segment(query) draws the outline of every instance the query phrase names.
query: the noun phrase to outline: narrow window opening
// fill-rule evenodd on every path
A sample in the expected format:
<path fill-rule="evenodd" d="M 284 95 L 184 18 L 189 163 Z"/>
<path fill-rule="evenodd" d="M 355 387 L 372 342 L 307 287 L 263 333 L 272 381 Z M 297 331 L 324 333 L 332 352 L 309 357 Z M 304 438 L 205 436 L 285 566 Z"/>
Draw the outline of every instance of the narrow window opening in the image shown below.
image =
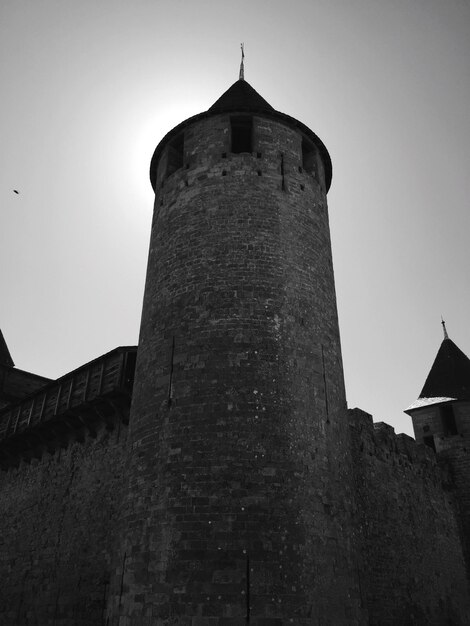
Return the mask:
<path fill-rule="evenodd" d="M 281 161 L 280 165 L 281 175 L 281 188 L 284 192 L 286 189 L 285 181 L 284 162 L 284 156 L 282 152 L 281 155 Z"/>
<path fill-rule="evenodd" d="M 458 434 L 456 422 L 452 404 L 445 404 L 440 407 L 440 410 L 443 430 L 445 435 L 454 435 Z"/>
<path fill-rule="evenodd" d="M 316 150 L 314 145 L 310 142 L 303 138 L 302 143 L 302 167 L 305 172 L 316 175 Z"/>
<path fill-rule="evenodd" d="M 241 116 L 237 117 L 231 117 L 230 121 L 231 123 L 231 142 L 232 152 L 235 153 L 252 152 L 252 118 L 248 116 Z"/>
<path fill-rule="evenodd" d="M 183 167 L 184 155 L 184 135 L 180 134 L 170 142 L 168 146 L 167 161 L 167 166 L 166 175 L 167 177 L 179 169 Z"/>
<path fill-rule="evenodd" d="M 329 423 L 329 414 L 328 393 L 325 364 L 324 347 L 322 343 L 321 346 L 322 358 L 323 380 L 324 385 L 325 403 L 326 419 L 326 423 Z"/>
<path fill-rule="evenodd" d="M 120 585 L 119 602 L 119 606 L 121 606 L 124 587 L 124 578 L 126 567 L 127 553 L 124 553 L 122 564 L 121 577 Z"/>
<path fill-rule="evenodd" d="M 175 343 L 175 338 L 173 335 L 172 340 L 170 358 L 170 368 L 169 375 L 168 392 L 168 396 L 167 401 L 168 407 L 171 407 L 173 400 L 173 381 L 174 365 Z"/>
<path fill-rule="evenodd" d="M 423 440 L 424 444 L 429 447 L 435 451 L 436 451 L 436 449 L 433 436 L 427 436 L 423 438 Z"/>
<path fill-rule="evenodd" d="M 257 174 L 258 172 L 258 176 L 261 176 L 262 174 L 261 170 L 258 170 Z"/>
<path fill-rule="evenodd" d="M 246 623 L 249 624 L 250 622 L 250 608 L 251 610 L 250 603 L 250 559 L 247 553 L 246 560 Z"/>

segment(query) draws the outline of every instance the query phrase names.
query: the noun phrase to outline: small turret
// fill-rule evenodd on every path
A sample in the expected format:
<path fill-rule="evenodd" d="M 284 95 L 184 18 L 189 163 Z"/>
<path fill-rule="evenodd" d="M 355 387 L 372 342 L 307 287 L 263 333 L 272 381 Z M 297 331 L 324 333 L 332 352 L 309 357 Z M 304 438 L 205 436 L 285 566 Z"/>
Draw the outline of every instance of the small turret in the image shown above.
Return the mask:
<path fill-rule="evenodd" d="M 442 321 L 444 333 L 444 337 L 433 364 L 417 401 L 407 408 L 405 412 L 412 417 L 416 440 L 425 444 L 439 451 L 449 437 L 461 436 L 470 437 L 470 429 L 467 425 L 470 412 L 470 360 L 448 336 L 444 321 Z"/>

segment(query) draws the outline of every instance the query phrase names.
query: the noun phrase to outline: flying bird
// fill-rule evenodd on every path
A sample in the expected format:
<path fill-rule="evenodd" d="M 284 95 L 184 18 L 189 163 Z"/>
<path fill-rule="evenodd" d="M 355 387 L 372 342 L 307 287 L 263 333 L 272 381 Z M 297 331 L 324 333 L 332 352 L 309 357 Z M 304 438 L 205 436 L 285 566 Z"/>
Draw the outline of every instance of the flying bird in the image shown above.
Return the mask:
<path fill-rule="evenodd" d="M 15 189 L 12 191 L 16 194 L 19 194 L 19 191 Z"/>

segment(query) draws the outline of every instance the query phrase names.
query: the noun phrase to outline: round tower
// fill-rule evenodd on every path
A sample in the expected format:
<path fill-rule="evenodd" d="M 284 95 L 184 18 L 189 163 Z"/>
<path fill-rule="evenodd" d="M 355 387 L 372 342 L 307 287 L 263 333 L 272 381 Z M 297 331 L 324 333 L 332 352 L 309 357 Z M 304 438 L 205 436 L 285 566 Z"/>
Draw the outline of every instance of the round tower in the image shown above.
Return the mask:
<path fill-rule="evenodd" d="M 291 117 L 274 110 L 245 80 L 239 80 L 206 112 L 190 118 L 169 132 L 157 147 L 150 168 L 155 201 L 130 428 L 131 444 L 128 493 L 123 518 L 123 546 L 116 572 L 114 604 L 110 609 L 110 624 L 220 625 L 343 624 L 362 623 L 358 586 L 353 563 L 351 460 L 326 199 L 331 177 L 331 162 L 325 146 L 311 130 Z"/>

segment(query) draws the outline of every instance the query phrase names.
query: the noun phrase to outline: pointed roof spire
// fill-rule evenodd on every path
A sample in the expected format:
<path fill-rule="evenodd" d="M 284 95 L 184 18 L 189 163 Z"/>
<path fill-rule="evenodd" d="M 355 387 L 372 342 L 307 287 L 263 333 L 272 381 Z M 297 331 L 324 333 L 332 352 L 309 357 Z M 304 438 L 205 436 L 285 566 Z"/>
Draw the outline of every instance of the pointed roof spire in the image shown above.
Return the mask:
<path fill-rule="evenodd" d="M 14 363 L 12 359 L 7 345 L 5 341 L 1 329 L 0 331 L 0 364 L 5 365 L 9 367 L 13 367 Z"/>
<path fill-rule="evenodd" d="M 444 339 L 449 339 L 448 334 L 446 328 L 445 322 L 441 315 L 441 323 L 443 327 L 444 337 Z"/>
<path fill-rule="evenodd" d="M 256 91 L 246 80 L 240 79 L 233 84 L 208 110 L 215 113 L 230 111 L 269 111 L 274 112 L 274 108 L 261 96 Z"/>
<path fill-rule="evenodd" d="M 470 360 L 456 345 L 447 335 L 442 342 L 419 397 L 422 398 L 432 398 L 441 397 L 452 398 L 460 400 L 466 399 L 470 399 Z"/>
<path fill-rule="evenodd" d="M 244 45 L 245 44 L 241 43 L 241 60 L 239 74 L 239 80 L 244 80 Z"/>
<path fill-rule="evenodd" d="M 241 53 L 240 76 L 238 80 L 222 94 L 214 104 L 206 111 L 185 120 L 171 130 L 158 144 L 151 161 L 150 172 L 150 178 L 152 186 L 155 190 L 157 174 L 157 166 L 163 150 L 170 139 L 174 138 L 192 123 L 210 116 L 225 113 L 255 114 L 265 116 L 279 121 L 299 131 L 309 139 L 319 150 L 325 169 L 326 192 L 330 187 L 332 175 L 331 159 L 325 146 L 316 134 L 310 129 L 299 121 L 292 117 L 274 109 L 244 78 L 244 44 L 241 44 Z"/>

